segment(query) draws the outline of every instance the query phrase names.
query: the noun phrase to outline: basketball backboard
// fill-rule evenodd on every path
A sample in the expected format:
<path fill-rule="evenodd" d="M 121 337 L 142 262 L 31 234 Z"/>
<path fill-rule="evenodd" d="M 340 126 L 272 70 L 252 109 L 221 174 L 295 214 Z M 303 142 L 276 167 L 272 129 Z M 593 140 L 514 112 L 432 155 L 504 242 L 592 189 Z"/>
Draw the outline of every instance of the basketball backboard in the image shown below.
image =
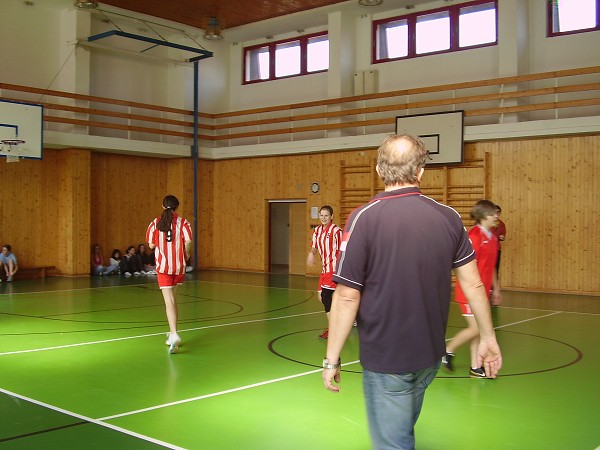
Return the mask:
<path fill-rule="evenodd" d="M 427 161 L 427 165 L 434 164 L 442 164 L 463 163 L 463 111 L 452 111 L 454 112 L 423 114 L 419 115 L 397 116 L 396 121 L 396 134 L 406 134 L 420 137 L 424 142 L 428 150 L 431 161 Z"/>
<path fill-rule="evenodd" d="M 0 100 L 0 156 L 11 157 L 42 159 L 43 139 L 43 106 L 34 104 Z"/>

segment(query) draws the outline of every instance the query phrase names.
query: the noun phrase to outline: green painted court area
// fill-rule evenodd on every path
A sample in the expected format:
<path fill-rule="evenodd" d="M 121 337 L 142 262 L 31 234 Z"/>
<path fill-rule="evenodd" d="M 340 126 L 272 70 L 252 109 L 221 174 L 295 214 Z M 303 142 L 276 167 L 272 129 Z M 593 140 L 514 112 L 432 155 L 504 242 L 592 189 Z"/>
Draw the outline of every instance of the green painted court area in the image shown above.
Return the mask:
<path fill-rule="evenodd" d="M 179 354 L 169 355 L 165 343 L 166 322 L 162 297 L 153 277 L 49 278 L 42 280 L 21 280 L 0 285 L 0 449 L 146 449 L 169 448 L 204 449 L 370 449 L 363 398 L 357 333 L 354 329 L 343 353 L 342 391 L 338 395 L 325 391 L 320 378 L 320 366 L 327 342 L 317 339 L 327 322 L 315 294 L 316 279 L 296 276 L 209 271 L 188 274 L 179 296 L 180 331 L 183 341 Z M 497 380 L 477 380 L 468 378 L 468 348 L 459 348 L 453 375 L 442 371 L 428 390 L 417 428 L 417 449 L 596 449 L 600 444 L 600 390 L 598 381 L 600 366 L 600 297 L 505 292 L 503 306 L 494 309 L 495 323 L 504 358 L 504 368 Z M 451 305 L 447 336 L 453 336 L 464 324 L 456 305 Z"/>

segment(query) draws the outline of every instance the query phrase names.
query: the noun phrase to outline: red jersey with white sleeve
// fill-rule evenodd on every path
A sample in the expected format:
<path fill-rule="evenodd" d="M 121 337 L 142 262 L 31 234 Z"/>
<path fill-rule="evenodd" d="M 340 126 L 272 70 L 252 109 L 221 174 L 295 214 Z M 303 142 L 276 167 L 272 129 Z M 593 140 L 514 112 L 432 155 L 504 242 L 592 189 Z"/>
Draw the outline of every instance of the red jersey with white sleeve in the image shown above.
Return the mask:
<path fill-rule="evenodd" d="M 186 267 L 186 260 L 188 256 L 185 252 L 185 241 L 192 241 L 192 234 L 190 222 L 174 213 L 170 232 L 165 232 L 159 231 L 157 227 L 160 217 L 153 220 L 148 226 L 146 236 L 146 241 L 155 245 L 155 250 L 156 271 L 160 273 L 173 275 L 184 274 Z"/>
<path fill-rule="evenodd" d="M 331 221 L 327 226 L 320 225 L 315 228 L 312 239 L 312 248 L 315 248 L 319 252 L 322 262 L 322 273 L 334 273 L 336 268 L 340 245 L 342 241 L 342 230 Z"/>
<path fill-rule="evenodd" d="M 498 239 L 493 232 L 485 230 L 482 226 L 477 225 L 469 230 L 468 235 L 474 249 L 476 257 L 478 269 L 489 300 L 490 293 L 492 289 L 493 279 L 498 253 Z M 460 284 L 457 280 L 455 288 L 455 301 L 459 303 L 467 304 L 468 302 L 460 286 Z"/>

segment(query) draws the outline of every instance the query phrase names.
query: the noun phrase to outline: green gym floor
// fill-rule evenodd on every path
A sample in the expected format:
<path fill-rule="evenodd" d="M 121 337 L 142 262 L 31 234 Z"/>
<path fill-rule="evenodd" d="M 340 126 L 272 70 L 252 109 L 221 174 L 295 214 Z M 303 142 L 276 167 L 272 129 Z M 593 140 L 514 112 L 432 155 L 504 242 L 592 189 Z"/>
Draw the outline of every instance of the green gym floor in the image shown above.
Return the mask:
<path fill-rule="evenodd" d="M 362 391 L 357 333 L 354 329 L 343 353 L 342 393 L 336 395 L 323 389 L 319 369 L 327 344 L 316 337 L 327 324 L 314 290 L 318 279 L 295 276 L 212 271 L 188 274 L 179 296 L 181 346 L 179 354 L 169 355 L 165 343 L 166 322 L 162 297 L 153 277 L 49 278 L 42 280 L 23 280 L 0 284 L 0 449 L 156 449 L 160 448 L 269 450 L 296 449 L 352 450 L 370 448 Z M 594 450 L 600 445 L 600 297 L 505 292 L 503 306 L 494 309 L 494 318 L 505 362 L 498 380 L 468 379 L 468 348 L 461 348 L 456 359 L 457 371 L 451 375 L 442 371 L 426 393 L 424 408 L 416 428 L 417 449 L 537 449 Z M 464 326 L 456 305 L 451 304 L 448 337 Z"/>

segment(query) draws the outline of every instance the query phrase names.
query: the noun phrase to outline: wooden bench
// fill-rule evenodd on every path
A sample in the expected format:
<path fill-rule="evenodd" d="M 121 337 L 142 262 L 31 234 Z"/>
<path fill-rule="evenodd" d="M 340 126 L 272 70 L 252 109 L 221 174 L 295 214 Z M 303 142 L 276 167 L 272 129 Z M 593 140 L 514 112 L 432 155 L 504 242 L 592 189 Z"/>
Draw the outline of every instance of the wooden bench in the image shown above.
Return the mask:
<path fill-rule="evenodd" d="M 30 266 L 28 267 L 19 267 L 18 271 L 16 275 L 17 278 L 46 278 L 47 271 L 55 269 L 55 266 Z"/>

